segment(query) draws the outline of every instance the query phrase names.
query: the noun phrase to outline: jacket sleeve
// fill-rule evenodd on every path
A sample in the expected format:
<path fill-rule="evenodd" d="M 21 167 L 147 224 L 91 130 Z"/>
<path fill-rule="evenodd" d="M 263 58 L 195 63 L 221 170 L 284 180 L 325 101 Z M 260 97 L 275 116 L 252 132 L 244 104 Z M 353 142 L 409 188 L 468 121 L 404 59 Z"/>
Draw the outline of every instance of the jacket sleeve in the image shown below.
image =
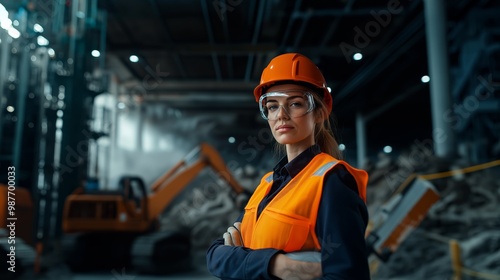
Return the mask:
<path fill-rule="evenodd" d="M 208 271 L 217 278 L 224 279 L 276 279 L 275 277 L 269 274 L 268 269 L 271 258 L 280 251 L 275 249 L 264 249 L 254 250 L 239 246 L 230 246 L 224 245 L 224 240 L 221 238 L 213 241 L 207 252 L 206 258 Z M 235 222 L 239 222 L 243 219 L 241 215 Z"/>
<path fill-rule="evenodd" d="M 370 275 L 368 263 L 368 252 L 365 241 L 365 232 L 368 221 L 368 212 L 365 204 L 362 199 L 358 196 L 356 182 L 350 173 L 342 166 L 337 166 L 326 175 L 326 176 L 317 217 L 316 232 L 321 245 L 323 279 L 360 279 L 358 280 L 370 279 Z"/>

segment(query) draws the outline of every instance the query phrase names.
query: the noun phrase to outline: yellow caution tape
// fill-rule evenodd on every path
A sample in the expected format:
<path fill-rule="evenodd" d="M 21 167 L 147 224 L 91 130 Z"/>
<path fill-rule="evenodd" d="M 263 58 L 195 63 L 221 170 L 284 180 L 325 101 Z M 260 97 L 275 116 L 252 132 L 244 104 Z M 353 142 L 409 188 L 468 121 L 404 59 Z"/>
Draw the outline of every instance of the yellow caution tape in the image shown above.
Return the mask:
<path fill-rule="evenodd" d="M 457 174 L 462 174 L 469 173 L 489 168 L 500 165 L 500 160 L 496 160 L 489 162 L 485 163 L 464 168 L 460 169 L 458 169 L 442 172 L 432 174 L 418 175 L 420 178 L 430 180 L 438 179 L 448 177 L 450 177 Z"/>

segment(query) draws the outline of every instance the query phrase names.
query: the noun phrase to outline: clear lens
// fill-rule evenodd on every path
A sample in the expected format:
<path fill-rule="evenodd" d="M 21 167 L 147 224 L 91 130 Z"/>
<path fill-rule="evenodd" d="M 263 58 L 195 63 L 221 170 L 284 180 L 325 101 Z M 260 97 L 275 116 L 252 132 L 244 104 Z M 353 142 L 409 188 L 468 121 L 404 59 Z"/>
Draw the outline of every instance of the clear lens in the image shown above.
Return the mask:
<path fill-rule="evenodd" d="M 283 113 L 292 118 L 300 117 L 306 115 L 314 109 L 314 102 L 311 92 L 293 90 L 291 91 L 269 92 L 261 96 L 259 100 L 259 106 L 262 117 L 267 120 L 277 120 Z"/>

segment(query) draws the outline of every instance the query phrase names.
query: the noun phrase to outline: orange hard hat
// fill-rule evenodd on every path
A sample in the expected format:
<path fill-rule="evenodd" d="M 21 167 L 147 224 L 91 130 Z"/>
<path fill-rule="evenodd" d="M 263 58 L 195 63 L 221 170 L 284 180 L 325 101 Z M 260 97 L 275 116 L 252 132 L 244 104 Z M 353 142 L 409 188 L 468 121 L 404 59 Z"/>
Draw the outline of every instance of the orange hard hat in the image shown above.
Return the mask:
<path fill-rule="evenodd" d="M 320 91 L 322 94 L 323 99 L 330 113 L 332 109 L 332 96 L 326 85 L 325 78 L 319 69 L 310 59 L 303 55 L 298 53 L 286 53 L 277 56 L 271 60 L 267 67 L 262 72 L 260 83 L 254 90 L 254 95 L 257 102 L 259 102 L 259 99 L 265 89 L 277 83 L 286 82 L 294 82 L 305 83 Z"/>

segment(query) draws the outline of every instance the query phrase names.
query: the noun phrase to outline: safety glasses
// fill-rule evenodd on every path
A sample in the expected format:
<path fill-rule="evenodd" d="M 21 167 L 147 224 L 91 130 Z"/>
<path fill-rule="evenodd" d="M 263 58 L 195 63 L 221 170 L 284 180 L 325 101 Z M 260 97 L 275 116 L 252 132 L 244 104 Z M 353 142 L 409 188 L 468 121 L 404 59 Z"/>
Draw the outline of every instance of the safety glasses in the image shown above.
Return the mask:
<path fill-rule="evenodd" d="M 281 110 L 291 118 L 301 117 L 307 114 L 313 110 L 315 106 L 313 97 L 310 92 L 298 90 L 289 90 L 287 91 L 281 91 L 269 92 L 262 95 L 259 100 L 259 107 L 262 117 L 267 120 L 275 120 L 279 119 Z"/>

